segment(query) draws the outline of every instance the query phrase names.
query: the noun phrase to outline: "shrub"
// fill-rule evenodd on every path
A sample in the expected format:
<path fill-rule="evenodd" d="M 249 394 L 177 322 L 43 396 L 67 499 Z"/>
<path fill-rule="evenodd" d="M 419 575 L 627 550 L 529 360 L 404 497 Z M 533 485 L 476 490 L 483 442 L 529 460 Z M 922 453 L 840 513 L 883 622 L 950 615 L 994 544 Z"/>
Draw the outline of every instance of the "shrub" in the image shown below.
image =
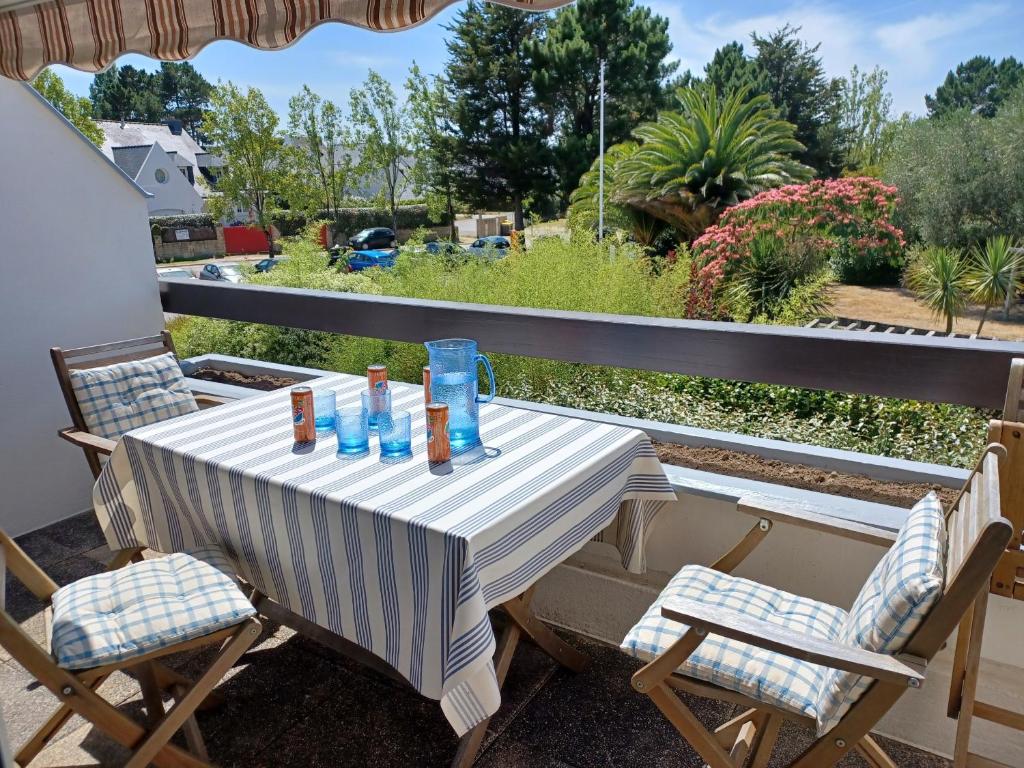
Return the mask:
<path fill-rule="evenodd" d="M 154 216 L 149 218 L 151 230 L 156 233 L 165 228 L 209 228 L 216 227 L 217 223 L 211 214 L 202 213 L 198 214 L 189 214 L 166 216 Z"/>
<path fill-rule="evenodd" d="M 814 240 L 805 236 L 796 236 L 784 239 L 763 232 L 752 240 L 746 257 L 732 263 L 726 289 L 726 301 L 730 307 L 729 313 L 737 319 L 748 322 L 760 317 L 769 322 L 782 312 L 794 289 L 822 271 L 828 255 Z M 818 306 L 824 305 L 819 299 Z"/>
<path fill-rule="evenodd" d="M 723 312 L 715 291 L 734 268 L 734 263 L 748 257 L 752 241 L 761 236 L 800 240 L 805 243 L 813 243 L 831 258 L 833 268 L 840 280 L 854 282 L 890 282 L 897 278 L 903 263 L 904 233 L 891 222 L 898 200 L 896 190 L 872 178 L 861 177 L 830 180 L 817 180 L 766 191 L 726 211 L 719 221 L 693 243 L 694 269 L 687 314 L 696 317 L 712 317 Z"/>

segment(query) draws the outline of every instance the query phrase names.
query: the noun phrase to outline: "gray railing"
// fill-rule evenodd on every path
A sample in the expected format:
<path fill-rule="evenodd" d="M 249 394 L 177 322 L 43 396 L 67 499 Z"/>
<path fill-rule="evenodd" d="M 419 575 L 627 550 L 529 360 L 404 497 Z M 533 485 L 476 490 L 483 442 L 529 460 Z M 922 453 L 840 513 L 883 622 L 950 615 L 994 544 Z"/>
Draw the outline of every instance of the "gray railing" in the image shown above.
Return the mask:
<path fill-rule="evenodd" d="M 408 342 L 447 337 L 474 337 L 485 351 L 598 365 L 673 373 L 1001 409 L 1012 357 L 1024 357 L 1024 343 L 889 335 L 841 331 L 530 309 L 321 291 L 182 280 L 160 280 L 161 301 L 166 312 L 259 323 Z"/>

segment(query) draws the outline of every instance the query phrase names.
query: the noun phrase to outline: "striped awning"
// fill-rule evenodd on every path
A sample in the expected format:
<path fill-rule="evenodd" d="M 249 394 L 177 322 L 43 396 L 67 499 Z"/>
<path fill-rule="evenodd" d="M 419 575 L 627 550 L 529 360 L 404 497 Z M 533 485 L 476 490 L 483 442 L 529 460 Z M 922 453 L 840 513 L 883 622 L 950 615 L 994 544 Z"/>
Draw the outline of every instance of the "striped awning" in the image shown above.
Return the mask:
<path fill-rule="evenodd" d="M 287 46 L 314 27 L 331 20 L 378 31 L 393 31 L 411 27 L 428 19 L 457 0 L 0 0 L 0 74 L 12 79 L 29 80 L 48 64 L 59 63 L 90 72 L 102 70 L 124 52 L 140 53 L 161 60 L 183 60 L 191 57 L 215 40 L 235 40 L 260 49 L 275 49 Z M 572 0 L 492 0 L 508 6 L 539 11 L 568 4 Z"/>

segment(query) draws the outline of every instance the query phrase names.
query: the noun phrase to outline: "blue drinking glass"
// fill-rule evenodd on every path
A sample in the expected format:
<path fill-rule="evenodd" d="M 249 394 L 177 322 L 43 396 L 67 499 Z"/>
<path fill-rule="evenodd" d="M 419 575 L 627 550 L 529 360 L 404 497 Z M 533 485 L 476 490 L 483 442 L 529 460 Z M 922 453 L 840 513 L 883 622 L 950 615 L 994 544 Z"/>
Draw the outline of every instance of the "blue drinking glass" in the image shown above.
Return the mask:
<path fill-rule="evenodd" d="M 361 397 L 363 410 L 367 413 L 369 428 L 377 431 L 380 415 L 391 411 L 391 393 L 390 389 L 383 389 L 381 390 L 365 390 L 361 393 Z"/>
<path fill-rule="evenodd" d="M 395 411 L 380 414 L 378 422 L 380 449 L 382 458 L 399 458 L 412 456 L 411 441 L 411 415 L 409 411 Z"/>
<path fill-rule="evenodd" d="M 315 429 L 317 434 L 326 434 L 335 429 L 336 393 L 333 389 L 314 391 L 313 403 L 314 421 Z"/>
<path fill-rule="evenodd" d="M 366 410 L 360 406 L 348 406 L 336 410 L 334 420 L 338 443 L 337 456 L 349 456 L 369 453 L 369 430 Z"/>

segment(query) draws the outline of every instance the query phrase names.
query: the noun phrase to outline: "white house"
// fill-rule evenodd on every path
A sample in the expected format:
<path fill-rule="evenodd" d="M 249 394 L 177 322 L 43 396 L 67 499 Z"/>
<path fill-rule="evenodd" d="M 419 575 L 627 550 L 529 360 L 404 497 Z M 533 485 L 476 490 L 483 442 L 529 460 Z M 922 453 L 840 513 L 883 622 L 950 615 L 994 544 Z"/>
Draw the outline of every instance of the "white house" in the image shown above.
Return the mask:
<path fill-rule="evenodd" d="M 219 158 L 203 149 L 182 127 L 180 121 L 170 119 L 160 123 L 96 121 L 104 135 L 103 152 L 141 187 L 153 195 L 149 202 L 149 215 L 171 215 L 203 212 L 206 199 L 212 194 L 211 183 L 220 164 Z"/>
<path fill-rule="evenodd" d="M 71 423 L 47 350 L 54 345 L 68 348 L 156 334 L 163 326 L 148 218 L 148 194 L 28 85 L 0 77 L 0 168 L 0 228 L 5 275 L 0 284 L 0 463 L 0 486 L 5 490 L 0 510 L 0 526 L 15 536 L 90 508 L 92 479 L 82 452 L 57 437 L 57 430 Z"/>

